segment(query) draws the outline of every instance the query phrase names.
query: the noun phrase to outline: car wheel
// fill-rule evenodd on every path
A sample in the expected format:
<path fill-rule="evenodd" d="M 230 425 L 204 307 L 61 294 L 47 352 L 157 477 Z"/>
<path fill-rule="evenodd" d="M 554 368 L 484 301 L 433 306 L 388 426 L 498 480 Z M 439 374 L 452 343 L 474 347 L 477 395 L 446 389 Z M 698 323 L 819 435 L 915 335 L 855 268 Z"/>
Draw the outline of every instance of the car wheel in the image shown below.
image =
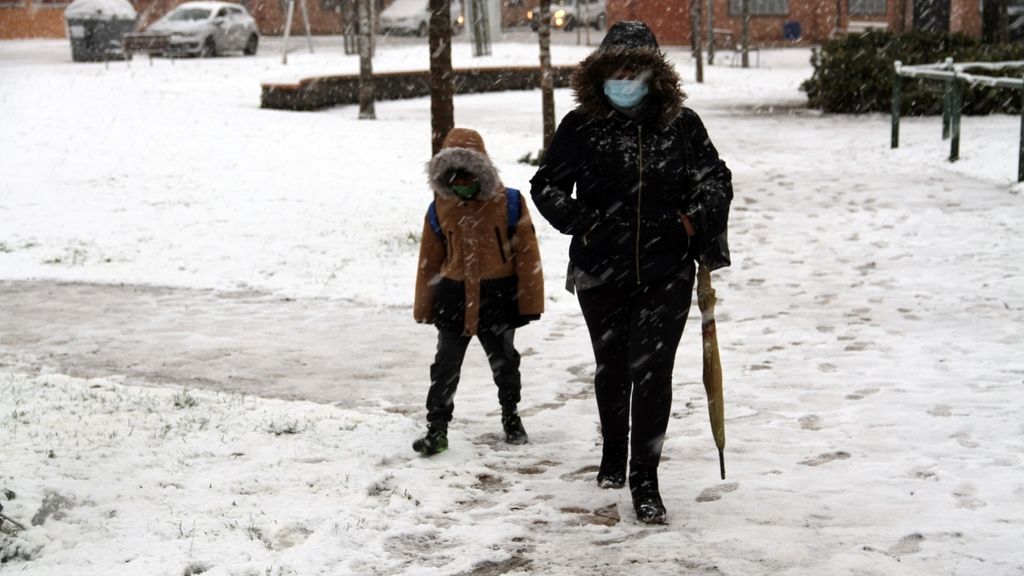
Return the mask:
<path fill-rule="evenodd" d="M 246 55 L 251 56 L 256 54 L 258 47 L 259 40 L 257 34 L 251 34 L 248 39 L 242 52 Z"/>
<path fill-rule="evenodd" d="M 216 48 L 215 43 L 212 37 L 208 37 L 203 43 L 199 56 L 205 58 L 212 57 L 216 55 Z"/>
<path fill-rule="evenodd" d="M 564 30 L 568 32 L 574 30 L 576 26 L 576 21 L 574 17 L 568 17 L 564 25 Z"/>

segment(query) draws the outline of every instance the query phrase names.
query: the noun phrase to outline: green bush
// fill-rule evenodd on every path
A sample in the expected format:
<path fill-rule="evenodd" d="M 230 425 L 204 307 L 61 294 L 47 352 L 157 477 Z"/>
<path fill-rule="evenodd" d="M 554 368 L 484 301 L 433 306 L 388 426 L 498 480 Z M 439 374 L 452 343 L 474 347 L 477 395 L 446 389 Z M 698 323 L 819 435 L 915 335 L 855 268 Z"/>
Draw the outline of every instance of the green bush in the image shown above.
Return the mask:
<path fill-rule="evenodd" d="M 833 113 L 890 112 L 893 82 L 896 76 L 893 64 L 898 59 L 905 65 L 934 64 L 951 57 L 956 62 L 1024 61 L 1024 44 L 981 44 L 979 40 L 960 33 L 950 35 L 938 33 L 915 31 L 898 36 L 888 32 L 871 30 L 862 34 L 850 34 L 827 41 L 812 53 L 813 76 L 800 86 L 808 95 L 810 107 Z M 1020 113 L 1021 95 L 1017 90 L 966 85 L 964 93 L 963 114 Z M 903 78 L 902 114 L 913 115 L 942 114 L 943 82 Z M 978 75 L 1021 76 L 1021 68 L 1002 71 L 971 72 Z"/>

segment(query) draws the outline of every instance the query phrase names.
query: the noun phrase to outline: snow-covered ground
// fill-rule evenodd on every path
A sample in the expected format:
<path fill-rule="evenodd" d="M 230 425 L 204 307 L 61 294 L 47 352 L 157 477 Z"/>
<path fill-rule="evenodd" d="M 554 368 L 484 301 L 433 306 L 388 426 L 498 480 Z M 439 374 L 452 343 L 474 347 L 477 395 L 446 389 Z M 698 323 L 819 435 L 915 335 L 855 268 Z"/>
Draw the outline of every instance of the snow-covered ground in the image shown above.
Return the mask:
<path fill-rule="evenodd" d="M 432 331 L 412 323 L 410 309 L 417 237 L 429 197 L 422 172 L 429 155 L 429 105 L 426 99 L 377 103 L 378 121 L 359 121 L 352 106 L 312 114 L 259 110 L 259 82 L 356 70 L 357 61 L 336 51 L 294 52 L 282 68 L 279 56 L 75 65 L 64 42 L 0 42 L 0 280 L 44 279 L 268 293 L 279 298 L 334 303 L 367 321 L 344 329 L 337 345 L 386 400 L 337 405 L 263 398 L 256 384 L 248 395 L 160 385 L 132 376 L 69 378 L 23 344 L 29 362 L 0 369 L 0 490 L 4 512 L 30 526 L 16 538 L 0 538 L 5 573 L 44 574 L 410 574 L 1014 575 L 1024 573 L 1024 459 L 1022 327 L 1024 320 L 1024 198 L 1014 181 L 1020 125 L 1017 117 L 964 118 L 961 162 L 949 165 L 937 118 L 904 120 L 901 149 L 890 151 L 887 116 L 832 117 L 803 110 L 798 84 L 810 74 L 807 50 L 764 51 L 759 68 L 707 67 L 705 84 L 695 85 L 687 51 L 670 49 L 696 109 L 734 173 L 736 193 L 730 233 L 735 266 L 716 274 L 719 327 L 726 381 L 729 480 L 720 482 L 700 383 L 699 330 L 687 330 L 677 365 L 674 411 L 660 476 L 671 525 L 657 529 L 636 524 L 626 491 L 600 491 L 593 480 L 599 454 L 589 346 L 574 298 L 560 290 L 568 243 L 544 223 L 537 223 L 548 283 L 549 313 L 516 336 L 524 353 L 524 418 L 532 443 L 508 448 L 498 437 L 497 407 L 480 351 L 471 353 L 457 403 L 451 450 L 430 460 L 413 455 L 408 444 L 420 430 Z M 481 131 L 507 185 L 526 188 L 533 169 L 516 160 L 540 147 L 539 92 L 458 96 L 455 122 Z M 512 42 L 494 45 L 494 56 L 474 60 L 467 45 L 455 45 L 456 66 L 536 63 L 535 46 Z M 425 67 L 426 47 L 397 42 L 378 50 L 376 71 Z M 578 62 L 589 49 L 560 43 L 554 50 L 555 63 Z M 85 326 L 54 325 L 68 342 L 88 336 Z M 11 327 L 0 283 L 0 347 Z M 556 92 L 559 114 L 571 108 L 571 94 Z M 364 339 L 383 342 L 378 351 L 359 345 Z M 96 316 L 116 311 L 97 303 Z"/>

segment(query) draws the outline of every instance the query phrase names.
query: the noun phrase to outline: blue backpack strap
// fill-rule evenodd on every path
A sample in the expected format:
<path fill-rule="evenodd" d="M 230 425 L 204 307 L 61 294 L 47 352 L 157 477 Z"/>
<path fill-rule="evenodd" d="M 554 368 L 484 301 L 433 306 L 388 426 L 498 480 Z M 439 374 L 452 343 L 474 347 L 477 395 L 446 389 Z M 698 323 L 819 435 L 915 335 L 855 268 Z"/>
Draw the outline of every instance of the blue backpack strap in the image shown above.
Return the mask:
<path fill-rule="evenodd" d="M 430 226 L 434 233 L 443 241 L 446 240 L 441 226 L 439 220 L 435 203 L 432 201 L 428 207 L 427 216 Z"/>
<path fill-rule="evenodd" d="M 507 207 L 509 235 L 511 237 L 520 218 L 521 214 L 521 195 L 519 190 L 511 188 L 506 188 Z M 427 218 L 431 228 L 438 237 L 443 241 L 445 240 L 444 232 L 439 221 L 435 202 L 431 202 L 428 208 L 427 214 Z"/>
<path fill-rule="evenodd" d="M 519 190 L 512 188 L 506 188 L 507 207 L 508 219 L 509 237 L 513 235 L 521 214 L 521 195 Z"/>

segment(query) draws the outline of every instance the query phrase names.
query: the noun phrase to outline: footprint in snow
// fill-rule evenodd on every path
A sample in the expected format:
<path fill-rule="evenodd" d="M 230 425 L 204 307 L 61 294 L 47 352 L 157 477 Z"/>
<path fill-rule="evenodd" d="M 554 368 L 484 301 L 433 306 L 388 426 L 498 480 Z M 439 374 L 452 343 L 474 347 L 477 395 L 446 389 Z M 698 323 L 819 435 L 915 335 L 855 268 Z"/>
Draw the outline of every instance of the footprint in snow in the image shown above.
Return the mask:
<path fill-rule="evenodd" d="M 817 431 L 822 429 L 821 419 L 816 415 L 806 415 L 808 416 L 801 417 L 799 421 L 802 429 L 806 430 Z"/>
<path fill-rule="evenodd" d="M 705 489 L 696 499 L 697 502 L 709 502 L 718 500 L 722 498 L 722 494 L 732 492 L 738 489 L 740 483 L 736 482 L 733 482 Z"/>
<path fill-rule="evenodd" d="M 970 510 L 976 510 L 981 508 L 987 506 L 987 503 L 975 497 L 977 490 L 973 485 L 967 484 L 962 484 L 953 492 L 953 496 L 958 502 L 958 506 Z"/>
<path fill-rule="evenodd" d="M 809 466 L 816 466 L 837 460 L 845 460 L 851 457 L 849 453 L 842 451 L 834 451 L 836 452 L 822 453 L 815 457 L 801 461 L 799 464 Z"/>
<path fill-rule="evenodd" d="M 895 557 L 910 555 L 915 554 L 921 551 L 921 544 L 926 538 L 920 533 L 913 533 L 902 538 L 899 542 L 889 549 L 889 554 Z"/>

